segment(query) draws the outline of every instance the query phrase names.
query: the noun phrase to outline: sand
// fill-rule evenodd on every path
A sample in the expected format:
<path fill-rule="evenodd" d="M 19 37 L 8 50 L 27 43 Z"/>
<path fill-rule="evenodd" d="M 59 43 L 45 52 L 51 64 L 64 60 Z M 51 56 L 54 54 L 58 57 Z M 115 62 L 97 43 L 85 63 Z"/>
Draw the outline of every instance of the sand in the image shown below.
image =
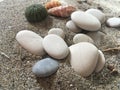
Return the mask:
<path fill-rule="evenodd" d="M 81 76 L 76 74 L 70 66 L 69 61 L 69 59 L 67 59 L 60 61 L 60 67 L 58 71 L 56 73 L 49 77 L 45 78 L 36 78 L 34 74 L 33 74 L 31 70 L 34 63 L 43 58 L 45 57 L 37 56 L 31 54 L 21 47 L 15 39 L 15 36 L 18 31 L 25 30 L 25 29 L 34 31 L 43 37 L 47 35 L 48 30 L 52 28 L 61 28 L 65 31 L 66 35 L 65 41 L 66 41 L 69 46 L 73 44 L 72 39 L 75 34 L 75 33 L 70 32 L 65 26 L 65 24 L 70 18 L 63 19 L 50 16 L 43 22 L 36 24 L 32 24 L 28 23 L 24 16 L 24 12 L 26 7 L 32 4 L 36 3 L 40 3 L 44 4 L 46 0 L 5 0 L 2 2 L 0 2 L 0 90 L 120 90 L 120 74 L 119 76 L 120 68 L 120 51 L 119 53 L 120 47 L 119 49 L 120 43 L 120 31 L 119 33 L 120 28 L 112 28 L 108 27 L 104 24 L 101 29 L 101 30 L 105 35 L 105 37 L 103 37 L 102 41 L 94 41 L 96 42 L 96 46 L 101 50 L 102 50 L 105 55 L 106 60 L 106 64 L 103 70 L 99 73 L 94 73 L 90 76 L 86 78 L 81 77 Z M 84 0 L 66 0 L 66 2 L 71 4 L 84 11 L 88 9 L 89 8 L 96 8 L 100 9 L 106 14 L 107 18 L 115 16 L 119 16 L 119 15 L 118 11 L 114 12 L 110 8 L 106 7 L 100 3 L 98 3 L 98 0 L 94 0 L 88 3 Z M 118 74 L 114 75 L 110 73 L 112 72 L 106 67 L 111 64 L 113 64 L 118 71 Z M 106 2 L 109 1 L 110 0 L 106 0 Z M 103 1 L 105 0 L 101 0 L 99 1 Z"/>

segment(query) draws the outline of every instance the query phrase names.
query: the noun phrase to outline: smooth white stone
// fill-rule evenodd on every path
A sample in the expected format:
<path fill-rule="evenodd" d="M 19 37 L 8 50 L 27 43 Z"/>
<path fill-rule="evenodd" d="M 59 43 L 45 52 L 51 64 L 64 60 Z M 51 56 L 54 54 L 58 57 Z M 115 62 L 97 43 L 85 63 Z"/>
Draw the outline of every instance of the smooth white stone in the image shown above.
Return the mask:
<path fill-rule="evenodd" d="M 107 25 L 111 27 L 120 27 L 120 18 L 114 17 L 113 18 L 109 18 L 106 22 Z"/>
<path fill-rule="evenodd" d="M 66 43 L 62 38 L 58 36 L 53 34 L 50 34 L 46 36 L 43 40 L 43 46 L 46 52 L 52 57 L 58 59 L 64 59 L 66 56 L 67 58 L 67 56 L 69 53 L 69 49 Z"/>
<path fill-rule="evenodd" d="M 81 32 L 82 30 L 77 26 L 75 24 L 72 20 L 70 20 L 66 23 L 66 27 L 70 30 L 75 33 Z"/>
<path fill-rule="evenodd" d="M 53 28 L 49 30 L 48 34 L 54 34 L 59 36 L 63 38 L 64 39 L 65 38 L 65 34 L 63 30 L 60 28 Z"/>
<path fill-rule="evenodd" d="M 76 11 L 71 14 L 71 18 L 74 23 L 81 28 L 85 30 L 92 31 L 96 31 L 100 29 L 101 28 L 101 24 L 99 20 L 97 18 L 90 14 L 86 13 L 82 11 Z"/>
<path fill-rule="evenodd" d="M 73 38 L 73 43 L 76 43 L 74 44 L 81 42 L 88 42 L 94 44 L 94 42 L 88 35 L 82 34 L 76 34 Z"/>
<path fill-rule="evenodd" d="M 45 53 L 44 49 L 42 44 L 43 38 L 34 32 L 33 31 L 25 30 L 21 30 L 23 31 L 19 31 L 16 36 L 16 39 L 21 46 L 25 49 L 31 53 L 38 55 L 44 55 Z"/>
<path fill-rule="evenodd" d="M 32 68 L 32 72 L 38 77 L 46 77 L 51 75 L 56 72 L 59 66 L 59 63 L 53 59 L 51 58 L 47 58 L 43 59 L 35 63 L 35 64 Z"/>
<path fill-rule="evenodd" d="M 80 75 L 84 77 L 86 77 L 92 74 L 95 69 L 96 65 L 98 61 L 98 50 L 93 44 L 86 42 L 83 42 L 76 44 L 69 47 L 70 49 L 70 61 L 71 65 L 74 70 L 75 71 Z"/>
<path fill-rule="evenodd" d="M 99 53 L 98 62 L 96 66 L 95 72 L 100 72 L 103 68 L 105 64 L 105 58 L 103 52 L 100 50 L 98 50 Z"/>
<path fill-rule="evenodd" d="M 104 23 L 106 19 L 105 14 L 101 11 L 97 9 L 89 9 L 85 12 L 88 13 L 94 16 L 102 23 Z"/>

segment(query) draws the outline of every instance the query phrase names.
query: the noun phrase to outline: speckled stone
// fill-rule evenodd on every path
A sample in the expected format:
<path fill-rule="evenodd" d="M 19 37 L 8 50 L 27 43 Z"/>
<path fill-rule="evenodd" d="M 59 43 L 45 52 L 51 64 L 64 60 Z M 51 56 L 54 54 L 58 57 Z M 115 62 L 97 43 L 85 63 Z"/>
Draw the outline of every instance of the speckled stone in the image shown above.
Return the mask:
<path fill-rule="evenodd" d="M 46 52 L 52 57 L 58 59 L 64 59 L 66 56 L 67 58 L 67 56 L 69 53 L 69 49 L 66 43 L 62 38 L 58 36 L 53 34 L 50 34 L 46 36 L 43 40 L 43 46 Z"/>
<path fill-rule="evenodd" d="M 31 53 L 35 54 L 36 55 L 44 55 L 45 53 L 42 43 L 43 39 L 41 36 L 32 31 L 28 30 L 21 30 L 23 31 L 19 31 L 16 35 L 16 39 L 21 46 Z"/>
<path fill-rule="evenodd" d="M 106 21 L 106 23 L 107 25 L 111 27 L 120 27 L 120 18 L 114 17 L 110 18 Z"/>
<path fill-rule="evenodd" d="M 88 42 L 94 44 L 94 42 L 88 35 L 84 34 L 76 34 L 73 38 L 73 43 L 76 43 L 74 44 L 81 42 Z"/>
<path fill-rule="evenodd" d="M 81 32 L 83 30 L 81 29 L 77 26 L 75 24 L 72 20 L 70 20 L 66 23 L 66 27 L 71 31 L 75 33 Z"/>
<path fill-rule="evenodd" d="M 95 69 L 96 65 L 98 61 L 98 50 L 93 44 L 86 42 L 80 42 L 82 43 L 75 44 L 69 47 L 70 49 L 70 63 L 72 67 L 74 70 L 75 71 L 80 75 L 84 77 L 86 77 L 92 74 Z"/>
<path fill-rule="evenodd" d="M 98 50 L 99 55 L 97 64 L 95 70 L 95 72 L 100 72 L 103 68 L 105 64 L 105 58 L 103 52 L 100 50 Z"/>
<path fill-rule="evenodd" d="M 71 18 L 74 23 L 81 28 L 88 31 L 97 31 L 101 28 L 101 24 L 99 20 L 95 17 L 92 15 L 79 10 L 80 11 L 76 11 L 71 14 Z"/>
<path fill-rule="evenodd" d="M 54 34 L 59 36 L 63 38 L 64 39 L 65 38 L 65 34 L 63 30 L 60 28 L 51 28 L 48 32 L 48 34 Z"/>
<path fill-rule="evenodd" d="M 89 9 L 85 12 L 88 13 L 94 16 L 102 23 L 104 23 L 106 19 L 105 14 L 101 11 L 100 10 L 91 8 L 92 9 Z"/>
<path fill-rule="evenodd" d="M 38 77 L 46 77 L 51 75 L 56 72 L 59 66 L 59 63 L 53 59 L 51 58 L 46 58 L 41 60 L 37 62 L 36 62 L 32 69 L 32 72 Z"/>

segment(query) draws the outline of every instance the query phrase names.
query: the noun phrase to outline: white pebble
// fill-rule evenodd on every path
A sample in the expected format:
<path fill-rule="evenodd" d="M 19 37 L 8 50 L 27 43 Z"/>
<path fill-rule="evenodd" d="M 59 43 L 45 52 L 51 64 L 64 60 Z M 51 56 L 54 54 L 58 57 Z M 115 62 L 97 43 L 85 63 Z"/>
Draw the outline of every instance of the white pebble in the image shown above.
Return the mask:
<path fill-rule="evenodd" d="M 21 46 L 28 51 L 34 54 L 39 55 L 44 55 L 45 53 L 42 43 L 43 39 L 41 36 L 32 31 L 26 30 L 21 30 L 23 31 L 19 31 L 16 36 L 16 39 Z"/>
<path fill-rule="evenodd" d="M 72 20 L 70 20 L 66 23 L 66 27 L 70 30 L 75 33 L 81 32 L 82 30 L 77 26 L 75 24 Z"/>
<path fill-rule="evenodd" d="M 98 50 L 99 54 L 98 61 L 96 67 L 95 72 L 100 72 L 103 68 L 105 64 L 105 58 L 103 52 L 100 50 Z"/>
<path fill-rule="evenodd" d="M 64 39 L 65 38 L 65 34 L 63 30 L 60 28 L 53 28 L 49 30 L 48 34 L 54 34 L 59 36 L 63 38 Z"/>
<path fill-rule="evenodd" d="M 89 9 L 85 12 L 88 13 L 94 16 L 102 23 L 104 23 L 106 19 L 105 14 L 101 11 L 97 9 Z"/>
<path fill-rule="evenodd" d="M 76 44 L 69 47 L 70 49 L 70 62 L 73 69 L 80 75 L 84 77 L 86 77 L 92 74 L 95 69 L 98 59 L 98 50 L 93 44 L 86 42 L 82 42 L 77 44 Z"/>
<path fill-rule="evenodd" d="M 106 22 L 107 25 L 111 27 L 120 27 L 120 18 L 114 17 L 113 18 L 109 18 Z"/>
<path fill-rule="evenodd" d="M 78 26 L 83 29 L 89 31 L 97 31 L 101 28 L 101 24 L 99 20 L 97 18 L 90 14 L 86 13 L 82 11 L 76 11 L 72 13 L 71 16 L 72 21 Z"/>
<path fill-rule="evenodd" d="M 81 42 L 88 42 L 94 44 L 94 41 L 88 36 L 84 34 L 77 34 L 73 37 L 73 41 L 75 44 Z"/>
<path fill-rule="evenodd" d="M 50 34 L 46 36 L 43 41 L 43 46 L 46 52 L 52 57 L 58 59 L 64 59 L 66 56 L 67 58 L 67 56 L 69 53 L 69 49 L 66 43 L 62 38 L 58 36 L 53 34 Z"/>

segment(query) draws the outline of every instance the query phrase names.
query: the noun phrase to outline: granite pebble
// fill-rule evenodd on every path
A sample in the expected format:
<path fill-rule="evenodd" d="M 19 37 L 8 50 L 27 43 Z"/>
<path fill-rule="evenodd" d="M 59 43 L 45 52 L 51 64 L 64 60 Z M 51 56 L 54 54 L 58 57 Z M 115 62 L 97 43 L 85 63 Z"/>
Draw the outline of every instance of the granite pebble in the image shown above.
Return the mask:
<path fill-rule="evenodd" d="M 55 60 L 51 58 L 46 58 L 44 59 L 43 59 L 35 63 L 32 68 L 32 72 L 38 77 L 46 77 L 51 75 L 56 72 L 59 67 L 59 63 Z"/>

